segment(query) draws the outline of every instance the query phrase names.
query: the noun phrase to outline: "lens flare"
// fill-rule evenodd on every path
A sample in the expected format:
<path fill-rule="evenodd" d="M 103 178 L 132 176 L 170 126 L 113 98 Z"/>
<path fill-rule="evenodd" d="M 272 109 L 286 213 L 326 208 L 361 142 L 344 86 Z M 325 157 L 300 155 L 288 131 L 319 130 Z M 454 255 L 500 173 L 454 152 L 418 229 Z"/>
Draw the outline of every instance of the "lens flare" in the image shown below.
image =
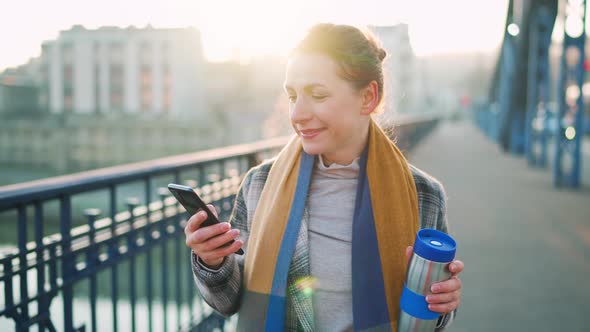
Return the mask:
<path fill-rule="evenodd" d="M 576 131 L 574 127 L 571 126 L 567 128 L 565 132 L 565 135 L 568 140 L 572 140 L 574 139 L 576 135 Z"/>
<path fill-rule="evenodd" d="M 311 297 L 313 294 L 316 287 L 317 279 L 313 277 L 309 276 L 308 277 L 304 277 L 297 279 L 292 287 L 295 287 L 296 292 L 304 296 L 305 297 Z"/>
<path fill-rule="evenodd" d="M 517 36 L 520 32 L 519 26 L 517 24 L 513 23 L 511 23 L 507 28 L 508 33 L 512 36 Z"/>

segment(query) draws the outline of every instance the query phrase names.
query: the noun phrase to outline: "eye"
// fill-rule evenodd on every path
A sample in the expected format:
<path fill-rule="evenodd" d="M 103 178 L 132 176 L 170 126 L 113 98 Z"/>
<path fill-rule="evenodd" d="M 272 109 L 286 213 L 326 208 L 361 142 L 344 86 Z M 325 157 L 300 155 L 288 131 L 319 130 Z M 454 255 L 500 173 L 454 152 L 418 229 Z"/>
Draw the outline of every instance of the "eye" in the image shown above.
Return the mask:
<path fill-rule="evenodd" d="M 297 96 L 295 95 L 289 95 L 288 98 L 291 103 L 292 103 L 296 102 Z"/>
<path fill-rule="evenodd" d="M 315 100 L 320 101 L 326 98 L 328 96 L 324 95 L 312 95 L 312 98 Z"/>

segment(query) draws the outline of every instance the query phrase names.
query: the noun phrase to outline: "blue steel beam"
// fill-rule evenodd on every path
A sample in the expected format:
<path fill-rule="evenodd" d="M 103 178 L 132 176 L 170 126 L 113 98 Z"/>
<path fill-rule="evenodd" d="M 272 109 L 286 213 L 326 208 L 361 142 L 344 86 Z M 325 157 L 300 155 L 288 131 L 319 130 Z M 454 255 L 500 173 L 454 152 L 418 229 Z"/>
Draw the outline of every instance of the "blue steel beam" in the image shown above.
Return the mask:
<path fill-rule="evenodd" d="M 488 122 L 485 126 L 488 130 L 488 135 L 500 144 L 504 150 L 519 154 L 524 153 L 524 117 L 526 98 L 526 81 L 528 46 L 530 11 L 536 6 L 536 2 L 528 0 L 510 0 L 508 8 L 505 25 L 504 37 L 490 96 L 492 104 L 484 121 Z"/>
<path fill-rule="evenodd" d="M 503 53 L 510 61 L 512 65 L 510 76 L 499 82 L 501 84 L 500 91 L 505 90 L 506 92 L 501 97 L 497 133 L 498 140 L 502 148 L 515 154 L 522 154 L 524 150 L 524 118 L 526 79 L 527 65 L 526 67 L 530 16 L 530 12 L 535 5 L 535 2 L 524 0 L 512 0 L 510 6 L 510 11 L 506 22 L 505 41 L 509 41 L 510 53 Z"/>
<path fill-rule="evenodd" d="M 513 21 L 518 24 L 520 32 L 515 40 L 515 56 L 516 68 L 512 84 L 513 88 L 511 103 L 507 119 L 503 124 L 501 136 L 501 143 L 503 148 L 515 154 L 523 154 L 527 153 L 528 129 L 530 122 L 526 119 L 533 102 L 538 104 L 538 97 L 543 98 L 548 88 L 548 52 L 552 27 L 557 13 L 557 0 L 526 0 L 513 2 Z M 531 51 L 538 53 L 537 63 L 531 64 Z"/>
<path fill-rule="evenodd" d="M 489 115 L 486 119 L 488 122 L 488 135 L 494 140 L 500 142 L 502 128 L 504 127 L 509 117 L 512 101 L 514 76 L 516 69 L 516 55 L 515 44 L 518 33 L 513 30 L 509 31 L 508 27 L 513 24 L 519 25 L 515 23 L 517 19 L 514 14 L 514 0 L 510 0 L 509 5 L 504 32 L 504 36 L 502 45 L 494 78 L 491 95 L 492 105 L 489 110 Z"/>
<path fill-rule="evenodd" d="M 528 67 L 526 113 L 525 130 L 525 151 L 529 166 L 541 167 L 545 167 L 547 163 L 547 145 L 548 140 L 547 117 L 547 107 L 549 99 L 550 77 L 549 72 L 549 50 L 554 22 L 557 12 L 557 4 L 544 4 L 533 9 L 529 35 Z"/>
<path fill-rule="evenodd" d="M 557 11 L 557 0 L 511 0 L 509 3 L 505 27 L 505 34 L 490 95 L 491 106 L 488 111 L 488 116 L 479 116 L 480 122 L 487 121 L 483 126 L 488 129 L 488 135 L 497 141 L 504 150 L 517 154 L 524 154 L 530 143 L 530 134 L 527 128 L 530 120 L 527 115 L 535 104 L 539 105 L 539 98 L 547 98 L 548 85 L 548 63 L 547 56 L 553 22 Z M 536 64 L 530 65 L 531 55 Z"/>
<path fill-rule="evenodd" d="M 583 116 L 584 110 L 582 87 L 584 79 L 585 45 L 586 35 L 585 30 L 586 0 L 568 0 L 566 4 L 565 31 L 564 35 L 558 96 L 559 100 L 557 121 L 556 150 L 554 161 L 553 175 L 554 185 L 559 187 L 563 186 L 576 188 L 580 186 L 581 168 L 581 146 L 584 134 Z"/>

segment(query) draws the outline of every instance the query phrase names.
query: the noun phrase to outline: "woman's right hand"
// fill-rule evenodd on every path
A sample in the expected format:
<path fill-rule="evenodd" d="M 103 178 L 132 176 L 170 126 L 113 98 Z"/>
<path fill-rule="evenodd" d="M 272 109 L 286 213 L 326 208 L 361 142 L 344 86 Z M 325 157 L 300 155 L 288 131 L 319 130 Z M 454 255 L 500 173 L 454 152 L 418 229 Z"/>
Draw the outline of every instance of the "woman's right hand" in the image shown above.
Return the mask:
<path fill-rule="evenodd" d="M 237 251 L 243 245 L 243 241 L 237 240 L 229 246 L 223 246 L 228 242 L 237 238 L 239 234 L 239 230 L 231 228 L 230 224 L 226 222 L 200 228 L 201 224 L 207 219 L 207 214 L 202 210 L 190 217 L 185 228 L 186 244 L 209 268 L 218 269 L 221 265 L 225 257 Z M 208 207 L 217 217 L 217 212 L 214 206 L 209 203 Z"/>

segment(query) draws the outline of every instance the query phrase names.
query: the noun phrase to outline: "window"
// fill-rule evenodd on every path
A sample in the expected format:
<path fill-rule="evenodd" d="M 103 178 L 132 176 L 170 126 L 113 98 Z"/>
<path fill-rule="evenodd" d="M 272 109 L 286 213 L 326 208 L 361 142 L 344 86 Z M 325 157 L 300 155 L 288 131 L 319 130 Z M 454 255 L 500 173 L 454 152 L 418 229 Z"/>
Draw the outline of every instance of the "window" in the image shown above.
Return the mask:
<path fill-rule="evenodd" d="M 64 111 L 68 113 L 71 113 L 73 110 L 73 99 L 71 95 L 65 95 L 64 98 Z"/>
<path fill-rule="evenodd" d="M 151 64 L 152 60 L 152 55 L 153 51 L 152 46 L 150 43 L 146 42 L 142 42 L 139 47 L 139 59 L 141 64 Z"/>
<path fill-rule="evenodd" d="M 123 84 L 123 66 L 121 65 L 112 64 L 109 69 L 110 73 L 110 79 L 111 85 L 122 86 Z"/>
<path fill-rule="evenodd" d="M 119 42 L 113 42 L 109 44 L 109 59 L 111 64 L 121 64 L 124 62 L 123 59 L 124 58 L 123 51 L 123 45 Z"/>
<path fill-rule="evenodd" d="M 63 68 L 63 79 L 65 82 L 72 83 L 73 81 L 73 68 L 71 64 L 65 64 Z"/>
<path fill-rule="evenodd" d="M 152 95 L 151 91 L 143 90 L 141 96 L 141 108 L 143 112 L 146 112 L 150 110 L 152 105 Z"/>
<path fill-rule="evenodd" d="M 64 64 L 72 64 L 73 62 L 73 48 L 71 43 L 66 43 L 62 44 L 62 60 Z"/>
<path fill-rule="evenodd" d="M 111 91 L 110 102 L 111 107 L 114 109 L 121 110 L 123 105 L 122 100 L 122 95 L 120 91 Z"/>

